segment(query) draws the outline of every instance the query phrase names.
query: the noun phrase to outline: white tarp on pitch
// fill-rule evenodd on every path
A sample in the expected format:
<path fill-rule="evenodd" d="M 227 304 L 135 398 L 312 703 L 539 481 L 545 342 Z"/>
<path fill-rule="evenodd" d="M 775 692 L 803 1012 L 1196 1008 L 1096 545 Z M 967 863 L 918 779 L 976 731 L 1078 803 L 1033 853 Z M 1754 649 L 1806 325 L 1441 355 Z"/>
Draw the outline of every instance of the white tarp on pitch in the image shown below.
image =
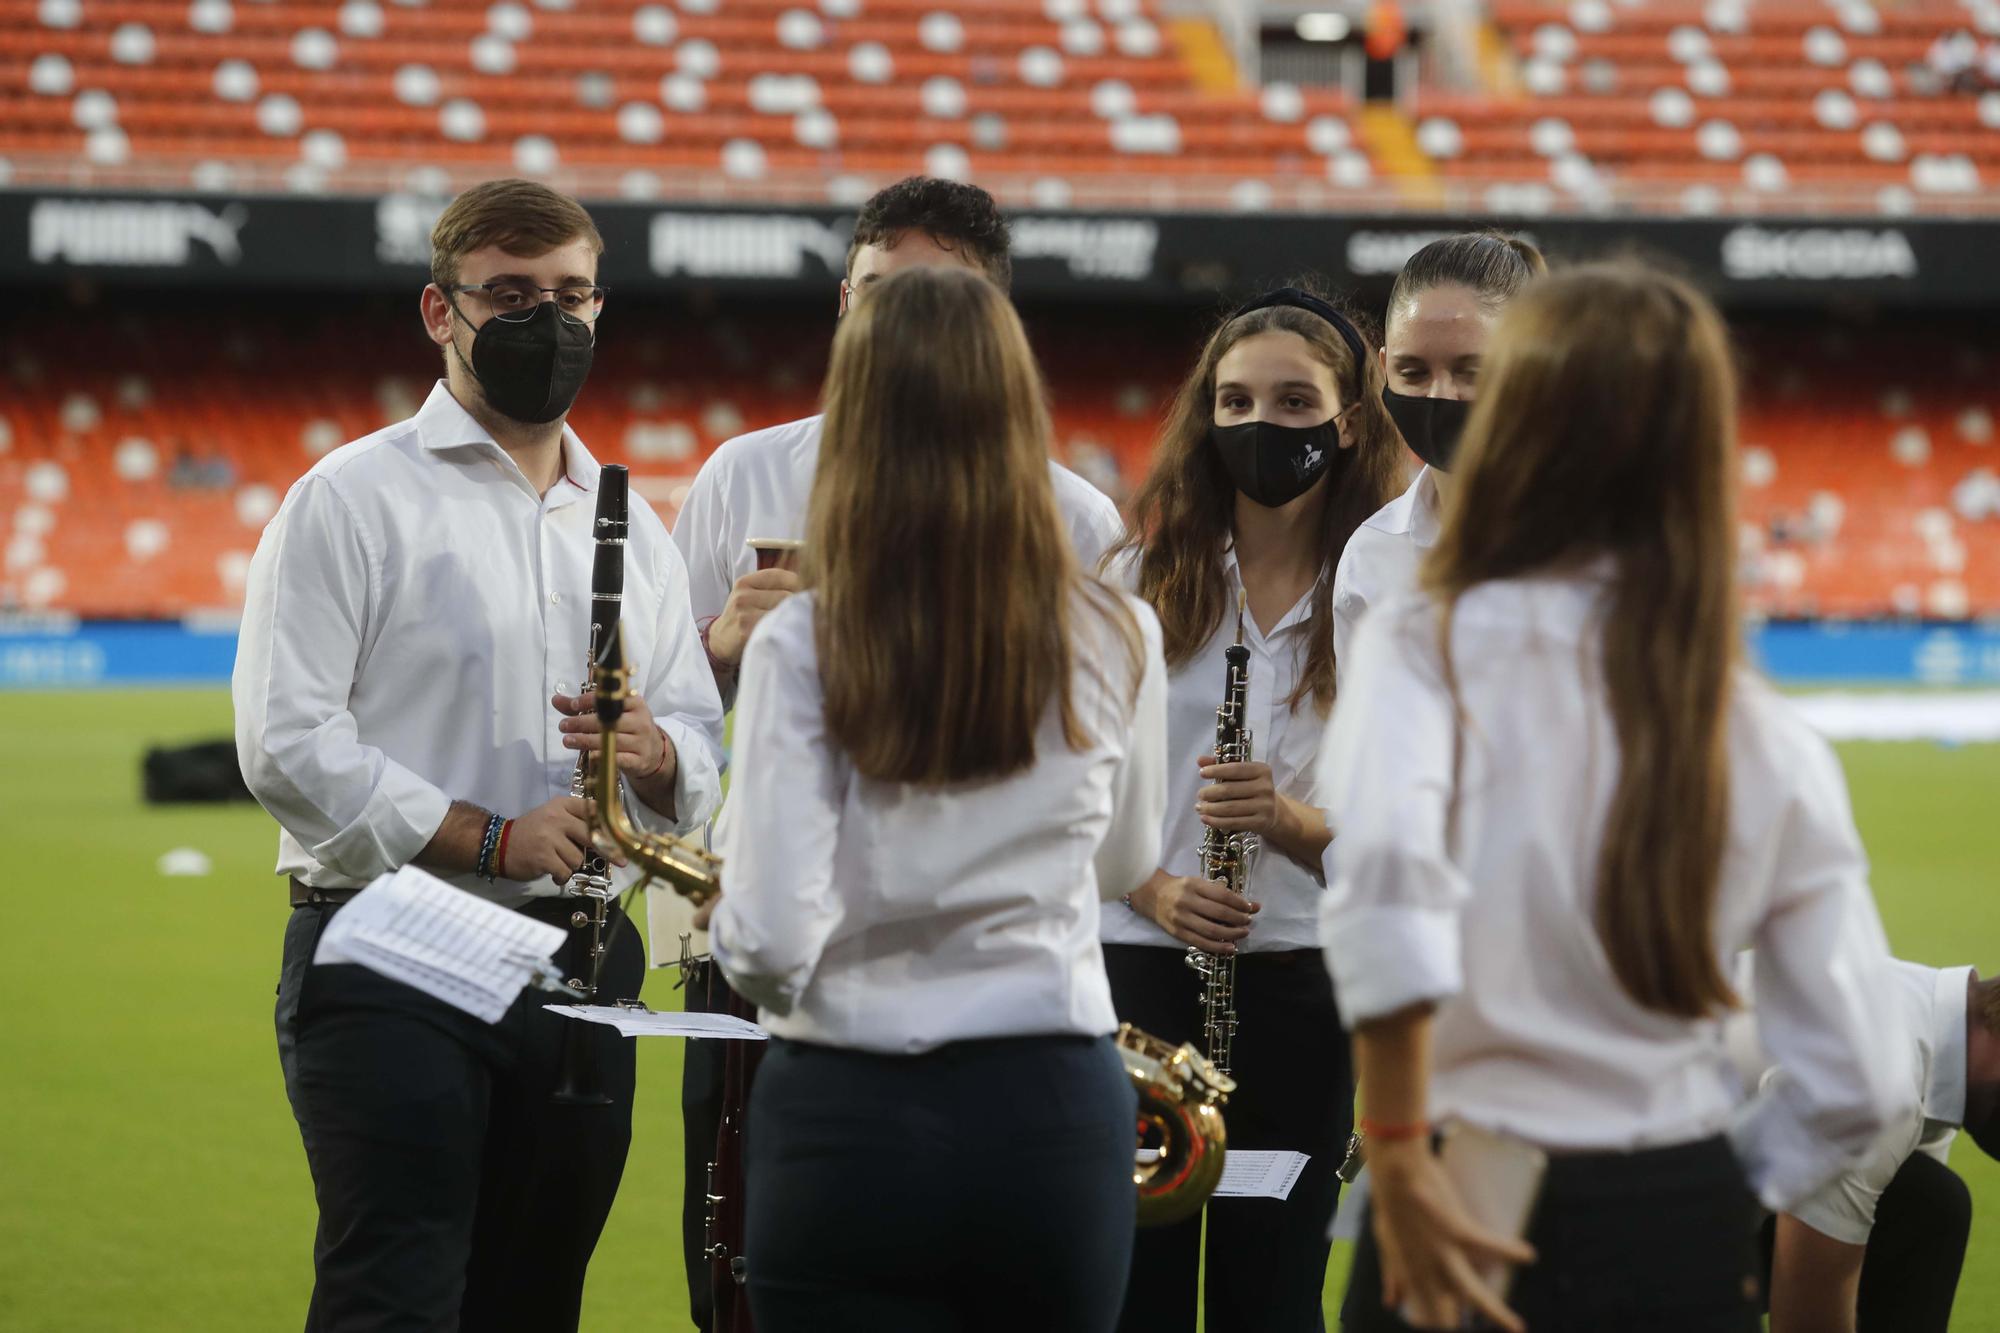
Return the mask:
<path fill-rule="evenodd" d="M 1928 740 L 1953 743 L 2000 742 L 2000 691 L 1969 691 L 1961 692 L 1886 693 L 1814 692 L 1791 697 L 1812 726 L 1830 739 L 1895 741 Z"/>

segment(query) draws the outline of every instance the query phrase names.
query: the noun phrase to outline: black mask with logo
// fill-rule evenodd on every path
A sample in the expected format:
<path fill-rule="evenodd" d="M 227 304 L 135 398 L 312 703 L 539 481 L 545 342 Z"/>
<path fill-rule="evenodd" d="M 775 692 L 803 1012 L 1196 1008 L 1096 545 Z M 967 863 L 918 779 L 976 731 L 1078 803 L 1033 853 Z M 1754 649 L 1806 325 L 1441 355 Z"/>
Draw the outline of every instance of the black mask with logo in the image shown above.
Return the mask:
<path fill-rule="evenodd" d="M 1395 393 L 1385 387 L 1382 396 L 1387 412 L 1408 446 L 1424 463 L 1440 472 L 1449 472 L 1473 403 L 1465 400 L 1408 396 Z"/>
<path fill-rule="evenodd" d="M 1254 502 L 1268 508 L 1278 508 L 1304 494 L 1331 466 L 1341 452 L 1338 428 L 1333 419 L 1312 427 L 1297 427 L 1258 421 L 1229 426 L 1211 426 L 1210 436 L 1238 490 Z"/>
<path fill-rule="evenodd" d="M 571 407 L 591 368 L 594 354 L 594 326 L 562 317 L 553 301 L 540 303 L 529 319 L 515 323 L 492 318 L 475 331 L 468 365 L 490 405 L 503 416 L 527 424 L 545 424 L 561 418 Z"/>

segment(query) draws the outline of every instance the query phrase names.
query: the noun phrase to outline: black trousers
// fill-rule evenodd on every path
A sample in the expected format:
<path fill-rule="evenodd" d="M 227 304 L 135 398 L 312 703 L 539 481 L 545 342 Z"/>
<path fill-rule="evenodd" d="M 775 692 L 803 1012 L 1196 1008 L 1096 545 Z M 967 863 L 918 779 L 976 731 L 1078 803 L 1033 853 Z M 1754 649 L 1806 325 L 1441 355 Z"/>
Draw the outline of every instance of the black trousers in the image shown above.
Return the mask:
<path fill-rule="evenodd" d="M 752 1089 L 747 1134 L 747 1283 L 757 1333 L 1108 1333 L 1117 1320 L 1135 1223 L 1132 1167 L 1137 1097 L 1109 1038 L 1040 1037 L 955 1043 L 919 1056 L 886 1056 L 773 1040 Z"/>
<path fill-rule="evenodd" d="M 1878 1201 L 1875 1225 L 1869 1237 L 1860 1278 L 1856 1333 L 1946 1333 L 1969 1238 L 1972 1215 L 1970 1192 L 1962 1179 L 1945 1164 L 1919 1152 L 1904 1163 Z M 1769 1273 L 1774 1226 L 1767 1220 L 1763 1237 L 1765 1273 Z"/>
<path fill-rule="evenodd" d="M 311 957 L 333 908 L 295 907 L 286 929 L 276 1019 L 287 1092 L 301 1131 L 319 1203 L 314 1290 L 306 1321 L 308 1332 L 545 1333 L 576 1329 L 586 1266 L 611 1207 L 629 1146 L 634 1072 L 633 1045 L 607 1026 L 578 1024 L 543 1011 L 544 993 L 527 990 L 493 1026 L 357 965 L 311 966 Z M 562 1034 L 567 1027 L 588 1044 L 612 1106 L 574 1107 L 553 1104 Z M 643 969 L 637 932 L 628 925 L 616 933 L 605 971 L 603 995 L 636 997 Z M 581 972 L 588 931 L 574 931 L 556 960 L 571 976 Z M 573 903 L 552 901 L 527 910 L 567 929 Z"/>
<path fill-rule="evenodd" d="M 1537 1263 L 1517 1272 L 1508 1303 L 1536 1333 L 1757 1333 L 1761 1327 L 1756 1238 L 1759 1210 L 1727 1141 L 1719 1138 L 1630 1154 L 1590 1154 L 1552 1157 L 1528 1236 L 1537 1253 Z M 1369 1218 L 1365 1220 L 1342 1313 L 1342 1328 L 1362 1333 L 1402 1333 L 1411 1326 L 1383 1307 L 1379 1256 Z"/>
<path fill-rule="evenodd" d="M 681 1098 L 685 1162 L 682 1219 L 682 1243 L 692 1323 L 704 1333 L 714 1326 L 714 1308 L 708 1260 L 704 1257 L 707 1216 L 707 1168 L 715 1153 L 723 1109 L 724 1065 L 728 1043 L 717 1039 L 688 1039 L 685 1044 Z M 684 1009 L 689 1012 L 727 1013 L 734 995 L 720 969 L 708 961 L 696 965 L 684 990 Z"/>
<path fill-rule="evenodd" d="M 1349 1047 L 1326 970 L 1317 950 L 1239 956 L 1236 974 L 1238 1029 L 1231 1054 L 1237 1088 L 1223 1111 L 1230 1149 L 1299 1150 L 1311 1159 L 1287 1200 L 1223 1199 L 1205 1208 L 1207 1281 L 1201 1302 L 1208 1333 L 1299 1333 L 1324 1329 L 1323 1292 L 1330 1245 L 1326 1235 L 1340 1192 L 1336 1174 L 1351 1128 L 1354 1095 Z M 1135 1333 L 1193 1333 L 1203 1250 L 1200 1216 L 1180 1224 L 1139 1230 L 1120 1328 Z M 1119 1017 L 1167 1041 L 1202 1043 L 1199 977 L 1186 966 L 1181 947 L 1105 945 L 1106 964 Z"/>

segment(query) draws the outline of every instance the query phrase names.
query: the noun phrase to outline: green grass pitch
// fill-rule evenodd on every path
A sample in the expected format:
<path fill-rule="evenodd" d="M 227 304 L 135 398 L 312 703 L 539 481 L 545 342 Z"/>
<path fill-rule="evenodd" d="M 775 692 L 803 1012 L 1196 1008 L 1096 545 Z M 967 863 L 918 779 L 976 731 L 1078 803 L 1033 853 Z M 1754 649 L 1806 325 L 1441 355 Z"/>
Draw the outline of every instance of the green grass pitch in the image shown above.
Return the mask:
<path fill-rule="evenodd" d="M 275 829 L 254 807 L 148 809 L 138 798 L 138 757 L 145 744 L 226 735 L 231 725 L 226 692 L 203 690 L 0 695 L 0 823 L 5 961 L 0 967 L 0 1328 L 15 1333 L 183 1330 L 260 1333 L 299 1327 L 310 1282 L 311 1192 L 301 1148 L 280 1085 L 270 1020 L 285 902 L 271 869 Z M 2000 968 L 2000 747 L 1868 744 L 1843 747 L 1858 817 L 1873 856 L 1877 897 L 1898 953 L 1921 962 Z M 591 1331 L 688 1329 L 680 1270 L 679 1042 L 642 1041 L 635 1143 L 621 1193 L 591 1273 L 583 1326 Z M 2000 1333 L 2000 1169 L 1964 1144 L 1952 1159 L 1976 1193 L 1977 1219 L 1953 1327 L 1963 1333 Z M 155 861 L 175 847 L 196 847 L 214 860 L 206 878 L 162 878 Z M 677 1003 L 658 973 L 645 994 L 657 1008 Z M 1336 1254 L 1327 1311 L 1335 1310 L 1345 1256 Z"/>

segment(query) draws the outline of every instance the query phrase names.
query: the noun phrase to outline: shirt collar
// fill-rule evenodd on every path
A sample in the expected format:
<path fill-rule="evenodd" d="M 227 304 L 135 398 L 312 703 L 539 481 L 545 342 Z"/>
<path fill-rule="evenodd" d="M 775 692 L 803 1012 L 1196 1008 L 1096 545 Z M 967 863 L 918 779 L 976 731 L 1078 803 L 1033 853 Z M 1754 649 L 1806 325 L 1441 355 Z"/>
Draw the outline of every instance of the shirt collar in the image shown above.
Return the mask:
<path fill-rule="evenodd" d="M 1939 970 L 1934 980 L 1930 1025 L 1933 1046 L 1930 1076 L 1925 1098 L 1925 1115 L 1929 1119 L 1956 1125 L 1963 1124 L 1966 1108 L 1967 998 L 1972 968 L 1966 966 Z"/>
<path fill-rule="evenodd" d="M 438 379 L 414 419 L 423 449 L 434 452 L 470 447 L 479 448 L 505 457 L 505 453 L 489 433 L 453 396 L 446 381 Z M 602 468 L 567 422 L 563 428 L 563 470 L 549 496 L 553 500 L 565 484 L 577 491 L 594 495 Z"/>
<path fill-rule="evenodd" d="M 1246 638 L 1256 637 L 1269 640 L 1288 630 L 1304 624 L 1311 619 L 1315 589 L 1309 588 L 1296 605 L 1285 614 L 1268 635 L 1262 634 L 1252 617 L 1246 612 L 1244 621 Z M 1223 548 L 1223 561 L 1227 584 L 1232 594 L 1242 589 L 1240 569 L 1232 542 Z M 1226 628 L 1229 618 L 1226 614 L 1224 618 Z"/>
<path fill-rule="evenodd" d="M 1424 547 L 1434 545 L 1441 528 L 1442 502 L 1434 470 L 1427 465 L 1422 468 L 1409 489 L 1412 500 L 1412 512 L 1410 518 L 1410 533 Z"/>

